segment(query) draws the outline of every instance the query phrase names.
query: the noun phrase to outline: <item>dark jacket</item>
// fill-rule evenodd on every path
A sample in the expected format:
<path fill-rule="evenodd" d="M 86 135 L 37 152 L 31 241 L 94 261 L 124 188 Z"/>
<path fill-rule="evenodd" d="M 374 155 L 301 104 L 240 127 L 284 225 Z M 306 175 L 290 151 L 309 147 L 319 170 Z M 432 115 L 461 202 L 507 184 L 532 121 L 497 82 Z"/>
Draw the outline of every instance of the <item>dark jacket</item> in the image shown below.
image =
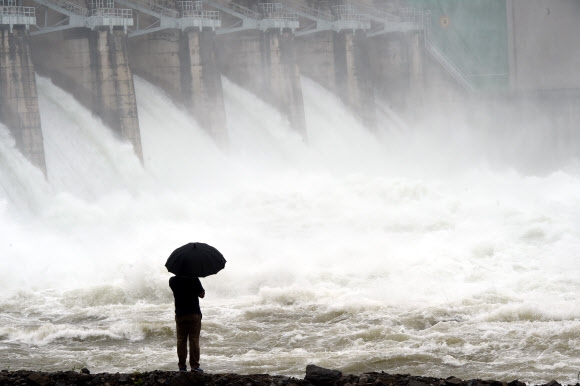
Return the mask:
<path fill-rule="evenodd" d="M 180 276 L 174 276 L 169 279 L 169 285 L 173 292 L 175 303 L 175 312 L 176 316 L 195 314 L 202 315 L 199 303 L 199 296 L 204 290 L 199 279 L 200 278 L 191 278 Z"/>

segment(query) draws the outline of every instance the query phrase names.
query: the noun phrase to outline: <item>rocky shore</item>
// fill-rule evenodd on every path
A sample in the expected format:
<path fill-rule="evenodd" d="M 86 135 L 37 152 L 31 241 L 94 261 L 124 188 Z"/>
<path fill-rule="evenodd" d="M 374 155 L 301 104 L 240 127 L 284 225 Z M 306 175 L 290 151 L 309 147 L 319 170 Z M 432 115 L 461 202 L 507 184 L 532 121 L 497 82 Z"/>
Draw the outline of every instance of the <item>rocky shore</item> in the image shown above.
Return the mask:
<path fill-rule="evenodd" d="M 258 386 L 296 386 L 301 385 L 310 386 L 360 386 L 364 385 L 385 386 L 526 386 L 526 384 L 517 380 L 510 381 L 482 380 L 478 379 L 462 380 L 454 377 L 450 377 L 445 379 L 439 378 L 373 372 L 356 375 L 350 374 L 346 375 L 337 370 L 327 369 L 313 365 L 308 365 L 306 370 L 304 379 L 264 374 L 204 374 L 193 372 L 177 372 L 163 371 L 137 372 L 129 374 L 119 373 L 103 373 L 91 374 L 89 370 L 58 372 L 42 372 L 21 370 L 17 371 L 1 370 L 0 375 L 0 386 L 8 385 L 53 386 L 70 386 L 74 385 L 83 386 L 101 385 L 108 386 L 175 386 L 198 385 L 218 386 L 223 385 Z M 562 386 L 557 381 L 552 381 L 546 384 L 536 386 Z"/>

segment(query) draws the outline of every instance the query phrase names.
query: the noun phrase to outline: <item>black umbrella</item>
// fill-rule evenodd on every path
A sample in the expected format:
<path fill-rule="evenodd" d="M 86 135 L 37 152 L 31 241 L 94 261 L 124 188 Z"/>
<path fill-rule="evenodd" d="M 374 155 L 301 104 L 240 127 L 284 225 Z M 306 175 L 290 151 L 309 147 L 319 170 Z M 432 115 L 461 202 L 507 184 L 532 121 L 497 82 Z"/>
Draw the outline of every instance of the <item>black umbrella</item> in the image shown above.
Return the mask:
<path fill-rule="evenodd" d="M 169 257 L 165 265 L 169 272 L 173 273 L 179 276 L 196 277 L 204 277 L 215 274 L 225 267 L 226 260 L 220 252 L 215 248 L 205 243 L 196 242 L 186 244 L 173 251 Z"/>

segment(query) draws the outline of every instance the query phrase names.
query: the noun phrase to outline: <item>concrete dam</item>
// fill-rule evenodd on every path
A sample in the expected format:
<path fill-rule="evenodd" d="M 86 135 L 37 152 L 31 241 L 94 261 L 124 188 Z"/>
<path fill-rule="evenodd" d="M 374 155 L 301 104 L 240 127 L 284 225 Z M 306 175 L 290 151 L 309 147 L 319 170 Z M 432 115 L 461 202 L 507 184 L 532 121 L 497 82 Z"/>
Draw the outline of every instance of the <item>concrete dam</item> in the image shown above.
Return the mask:
<path fill-rule="evenodd" d="M 377 125 L 376 101 L 384 101 L 400 114 L 417 114 L 429 101 L 456 100 L 483 91 L 515 96 L 562 88 L 553 82 L 538 86 L 529 81 L 543 68 L 540 62 L 535 69 L 517 56 L 530 54 L 515 48 L 523 37 L 531 34 L 525 21 L 534 17 L 534 10 L 544 11 L 547 1 L 499 0 L 470 2 L 469 6 L 455 0 L 438 1 L 420 0 L 286 0 L 282 2 L 267 2 L 260 0 L 0 0 L 0 28 L 2 39 L 0 54 L 0 121 L 10 129 L 19 150 L 35 165 L 47 174 L 35 77 L 36 73 L 49 77 L 55 84 L 70 93 L 121 138 L 130 142 L 139 160 L 143 159 L 133 75 L 137 75 L 165 91 L 176 103 L 186 108 L 194 119 L 222 146 L 228 147 L 227 123 L 222 90 L 222 75 L 274 106 L 307 141 L 300 76 L 309 77 L 337 95 L 352 112 L 372 131 Z M 471 53 L 453 46 L 452 28 L 464 36 L 474 37 L 468 46 L 475 47 L 491 40 L 494 47 L 487 47 L 488 59 L 475 61 Z M 552 15 L 560 9 L 578 8 L 568 0 L 549 1 Z M 532 33 L 545 34 L 548 27 L 556 40 L 560 33 L 551 24 Z M 473 33 L 469 15 L 478 20 L 479 35 Z M 456 19 L 454 12 L 469 10 Z"/>

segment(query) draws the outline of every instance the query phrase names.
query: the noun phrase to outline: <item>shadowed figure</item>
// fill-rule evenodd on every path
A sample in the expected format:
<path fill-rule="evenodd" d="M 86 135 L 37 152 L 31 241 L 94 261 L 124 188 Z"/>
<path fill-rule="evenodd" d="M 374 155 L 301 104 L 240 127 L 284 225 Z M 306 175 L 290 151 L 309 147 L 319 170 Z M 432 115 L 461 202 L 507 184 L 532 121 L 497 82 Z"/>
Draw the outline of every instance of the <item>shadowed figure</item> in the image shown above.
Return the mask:
<path fill-rule="evenodd" d="M 199 338 L 200 336 L 202 315 L 199 303 L 199 298 L 204 298 L 205 291 L 198 277 L 173 276 L 169 280 L 169 286 L 173 292 L 175 303 L 175 313 L 177 344 L 178 365 L 180 371 L 187 371 L 186 363 L 188 352 L 187 346 L 189 341 L 190 365 L 191 371 L 204 372 L 199 366 L 200 354 Z"/>

